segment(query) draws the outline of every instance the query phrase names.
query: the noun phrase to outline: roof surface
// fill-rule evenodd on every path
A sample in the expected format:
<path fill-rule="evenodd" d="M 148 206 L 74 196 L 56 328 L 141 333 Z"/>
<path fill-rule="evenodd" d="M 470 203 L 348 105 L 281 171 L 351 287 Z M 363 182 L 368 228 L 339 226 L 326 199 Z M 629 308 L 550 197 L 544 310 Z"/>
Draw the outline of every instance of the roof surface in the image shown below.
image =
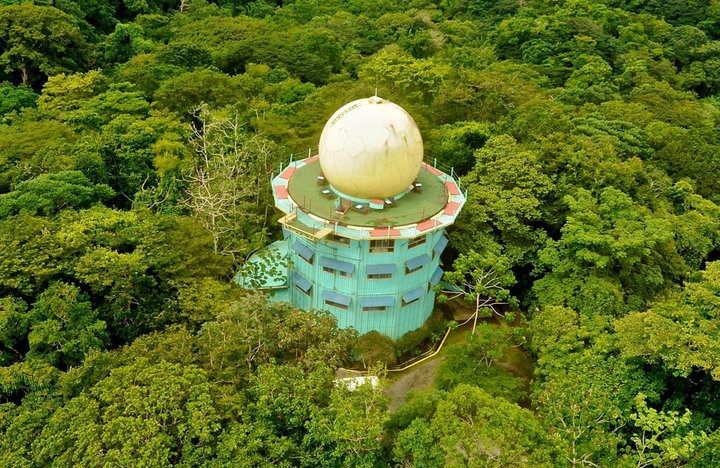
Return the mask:
<path fill-rule="evenodd" d="M 368 208 L 366 212 L 360 212 L 350 208 L 346 213 L 342 215 L 335 212 L 337 196 L 333 194 L 330 198 L 326 198 L 320 191 L 328 186 L 317 186 L 317 179 L 321 169 L 316 160 L 297 169 L 288 180 L 288 192 L 294 203 L 304 210 L 320 218 L 332 221 L 336 220 L 344 224 L 365 227 L 377 227 L 396 226 L 417 223 L 438 213 L 444 209 L 448 201 L 448 194 L 444 180 L 423 168 L 418 175 L 418 179 L 422 186 L 422 192 L 411 191 L 398 200 L 395 206 L 377 210 Z"/>

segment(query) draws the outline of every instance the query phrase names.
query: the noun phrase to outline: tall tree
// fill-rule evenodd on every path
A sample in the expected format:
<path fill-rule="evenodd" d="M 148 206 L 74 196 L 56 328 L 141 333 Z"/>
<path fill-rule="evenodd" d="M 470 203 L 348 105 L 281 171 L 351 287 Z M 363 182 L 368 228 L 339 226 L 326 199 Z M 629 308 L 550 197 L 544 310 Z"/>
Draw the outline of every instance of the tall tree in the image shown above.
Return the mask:
<path fill-rule="evenodd" d="M 37 6 L 31 3 L 0 7 L 0 64 L 9 73 L 19 70 L 23 85 L 27 85 L 42 80 L 38 73 L 46 75 L 78 70 L 84 66 L 88 58 L 88 48 L 78 29 L 72 22 L 68 15 L 54 8 Z"/>

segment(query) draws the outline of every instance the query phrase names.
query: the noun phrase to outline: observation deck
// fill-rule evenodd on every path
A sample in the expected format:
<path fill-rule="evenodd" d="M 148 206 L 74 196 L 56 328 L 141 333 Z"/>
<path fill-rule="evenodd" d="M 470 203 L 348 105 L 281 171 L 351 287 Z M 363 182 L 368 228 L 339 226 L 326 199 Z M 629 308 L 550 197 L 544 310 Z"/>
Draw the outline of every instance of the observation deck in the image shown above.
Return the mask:
<path fill-rule="evenodd" d="M 272 178 L 273 192 L 276 206 L 286 214 L 280 221 L 286 229 L 317 240 L 331 233 L 355 239 L 365 239 L 382 237 L 409 238 L 444 228 L 453 223 L 457 214 L 465 203 L 466 195 L 456 178 L 425 162 L 417 176 L 418 189 L 411 185 L 404 194 L 388 201 L 382 200 L 357 201 L 337 195 L 327 184 L 318 185 L 321 168 L 317 156 L 291 162 L 281 168 L 280 174 Z"/>

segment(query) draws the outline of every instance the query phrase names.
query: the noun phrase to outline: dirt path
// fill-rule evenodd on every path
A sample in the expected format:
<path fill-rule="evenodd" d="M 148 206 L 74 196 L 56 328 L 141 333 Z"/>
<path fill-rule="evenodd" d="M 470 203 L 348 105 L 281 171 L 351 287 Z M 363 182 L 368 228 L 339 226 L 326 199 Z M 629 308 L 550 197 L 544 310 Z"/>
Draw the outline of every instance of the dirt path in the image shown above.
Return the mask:
<path fill-rule="evenodd" d="M 444 357 L 429 360 L 416 366 L 392 382 L 390 386 L 385 391 L 385 395 L 391 398 L 389 409 L 392 413 L 398 408 L 405 403 L 405 396 L 411 390 L 427 388 L 433 385 L 435 378 L 438 365 L 443 361 Z"/>

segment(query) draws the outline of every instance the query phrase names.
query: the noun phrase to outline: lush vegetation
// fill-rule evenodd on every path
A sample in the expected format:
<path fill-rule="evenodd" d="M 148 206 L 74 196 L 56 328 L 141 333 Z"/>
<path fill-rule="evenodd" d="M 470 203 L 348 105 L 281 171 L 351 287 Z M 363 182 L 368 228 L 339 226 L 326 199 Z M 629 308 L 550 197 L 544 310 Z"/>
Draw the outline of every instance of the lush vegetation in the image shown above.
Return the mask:
<path fill-rule="evenodd" d="M 35 0 L 0 0 L 0 467 L 164 466 L 431 467 L 707 467 L 720 465 L 720 21 L 719 0 L 257 0 Z M 390 363 L 428 337 L 425 331 L 394 343 L 376 334 L 359 339 L 352 330 L 338 330 L 332 315 L 267 304 L 261 295 L 235 287 L 229 279 L 250 254 L 279 236 L 269 190 L 269 175 L 287 155 L 315 146 L 326 119 L 343 103 L 376 93 L 405 107 L 422 127 L 427 155 L 457 168 L 470 197 L 452 233 L 446 264 L 462 253 L 452 281 L 476 281 L 472 294 L 488 297 L 492 288 L 477 271 L 496 271 L 504 289 L 496 299 L 520 306 L 510 332 L 481 324 L 465 346 L 451 350 L 439 370 L 436 388 L 414 394 L 392 415 L 381 390 L 363 386 L 355 392 L 333 387 L 334 370 L 358 357 Z M 536 365 L 530 386 L 501 366 L 513 346 L 524 346 Z"/>

